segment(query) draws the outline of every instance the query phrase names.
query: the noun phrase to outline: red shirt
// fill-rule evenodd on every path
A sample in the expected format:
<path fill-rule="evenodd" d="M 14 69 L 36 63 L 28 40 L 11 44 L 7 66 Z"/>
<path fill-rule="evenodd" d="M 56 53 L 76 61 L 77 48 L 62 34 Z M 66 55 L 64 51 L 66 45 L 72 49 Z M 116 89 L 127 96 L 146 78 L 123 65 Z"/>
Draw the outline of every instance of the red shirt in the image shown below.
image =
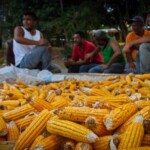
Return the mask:
<path fill-rule="evenodd" d="M 91 42 L 85 40 L 83 43 L 83 48 L 81 49 L 82 48 L 77 45 L 74 45 L 72 54 L 72 58 L 74 61 L 78 61 L 79 59 L 84 60 L 86 54 L 90 53 L 96 49 L 96 46 Z M 92 61 L 92 62 L 90 60 L 86 62 L 88 63 L 94 63 L 100 64 L 103 63 L 103 59 L 101 54 L 99 53 L 97 53 L 94 57 Z"/>

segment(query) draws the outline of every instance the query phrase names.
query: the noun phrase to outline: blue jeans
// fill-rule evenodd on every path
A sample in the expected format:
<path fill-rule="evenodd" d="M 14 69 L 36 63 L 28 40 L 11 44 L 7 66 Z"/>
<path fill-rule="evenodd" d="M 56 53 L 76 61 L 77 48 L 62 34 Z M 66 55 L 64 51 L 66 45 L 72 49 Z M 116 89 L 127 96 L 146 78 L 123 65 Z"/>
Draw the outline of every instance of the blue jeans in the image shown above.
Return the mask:
<path fill-rule="evenodd" d="M 141 44 L 139 48 L 139 50 L 136 56 L 136 62 L 133 63 L 135 63 L 136 69 L 133 69 L 129 68 L 129 64 L 127 62 L 126 66 L 125 73 L 133 73 L 137 74 L 150 73 L 150 44 L 148 43 L 143 43 L 145 44 Z"/>
<path fill-rule="evenodd" d="M 51 64 L 51 55 L 47 48 L 47 46 L 38 46 L 34 47 L 32 51 L 24 56 L 19 65 L 17 66 L 21 68 L 35 69 L 39 69 L 41 70 L 46 69 L 54 73 L 56 73 L 60 72 L 60 69 L 56 67 L 57 66 Z"/>
<path fill-rule="evenodd" d="M 144 73 L 150 73 L 150 43 L 143 43 L 145 44 L 141 44 L 139 50 L 138 54 L 137 55 L 137 61 L 136 59 L 137 63 L 137 67 L 140 69 L 138 69 L 139 73 L 143 74 Z"/>
<path fill-rule="evenodd" d="M 98 64 L 88 64 L 86 65 L 75 65 L 68 67 L 68 73 L 84 73 L 90 71 L 88 70 L 95 66 Z"/>
<path fill-rule="evenodd" d="M 137 65 L 138 67 L 137 62 L 134 62 L 134 63 L 136 67 L 135 69 L 131 68 L 129 68 L 129 63 L 126 63 L 125 68 L 125 69 L 124 73 L 127 74 L 131 73 L 138 74 L 139 72 L 137 68 L 138 68 Z"/>
<path fill-rule="evenodd" d="M 120 63 L 113 63 L 110 67 L 104 70 L 102 68 L 103 64 L 99 65 L 98 65 L 94 67 L 89 70 L 90 73 L 123 73 L 124 71 L 124 65 Z"/>

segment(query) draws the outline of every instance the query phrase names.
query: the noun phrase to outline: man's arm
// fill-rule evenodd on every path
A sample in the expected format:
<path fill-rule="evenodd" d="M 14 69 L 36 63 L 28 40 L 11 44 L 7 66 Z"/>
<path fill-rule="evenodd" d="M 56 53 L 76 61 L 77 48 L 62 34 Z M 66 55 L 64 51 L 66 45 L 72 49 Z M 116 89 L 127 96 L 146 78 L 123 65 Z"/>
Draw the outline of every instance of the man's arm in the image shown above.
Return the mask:
<path fill-rule="evenodd" d="M 118 42 L 114 40 L 115 41 L 110 42 L 110 45 L 114 53 L 108 63 L 106 64 L 105 65 L 106 68 L 103 69 L 105 69 L 109 67 L 115 62 L 118 60 L 119 56 L 121 56 L 121 53 L 120 48 Z"/>
<path fill-rule="evenodd" d="M 91 60 L 93 60 L 94 55 L 96 55 L 100 50 L 101 52 L 101 47 L 99 46 L 97 46 L 95 50 L 90 53 L 86 54 L 85 59 L 84 57 L 84 61 Z"/>
<path fill-rule="evenodd" d="M 32 40 L 25 38 L 24 37 L 24 32 L 22 28 L 20 27 L 16 27 L 14 30 L 14 40 L 19 43 L 26 45 L 35 45 L 39 46 L 42 45 L 40 46 L 44 45 L 48 45 L 49 44 L 48 41 L 42 38 L 38 41 Z"/>

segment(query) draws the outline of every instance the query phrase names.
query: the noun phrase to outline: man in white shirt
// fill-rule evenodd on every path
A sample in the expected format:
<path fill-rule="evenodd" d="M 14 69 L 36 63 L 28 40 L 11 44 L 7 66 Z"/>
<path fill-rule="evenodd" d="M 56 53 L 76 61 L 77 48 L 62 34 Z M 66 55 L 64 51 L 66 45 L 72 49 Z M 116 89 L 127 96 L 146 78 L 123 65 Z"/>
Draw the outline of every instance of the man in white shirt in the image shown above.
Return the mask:
<path fill-rule="evenodd" d="M 19 26 L 15 27 L 14 31 L 13 48 L 15 59 L 15 65 L 19 67 L 20 68 L 36 69 L 40 69 L 41 70 L 46 69 L 52 72 L 56 73 L 60 72 L 60 69 L 54 65 L 51 64 L 51 55 L 48 49 L 50 49 L 50 47 L 49 42 L 45 39 L 44 39 L 42 34 L 40 31 L 36 30 L 37 19 L 36 15 L 32 12 L 27 12 L 23 14 L 22 26 Z"/>

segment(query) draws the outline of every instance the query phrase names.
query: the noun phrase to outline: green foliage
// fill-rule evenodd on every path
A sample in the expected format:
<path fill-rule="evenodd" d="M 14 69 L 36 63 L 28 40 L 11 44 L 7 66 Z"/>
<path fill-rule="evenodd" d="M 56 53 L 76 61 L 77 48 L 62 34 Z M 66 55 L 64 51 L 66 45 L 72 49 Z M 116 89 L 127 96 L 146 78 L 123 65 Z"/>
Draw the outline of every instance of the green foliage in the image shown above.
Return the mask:
<path fill-rule="evenodd" d="M 70 45 L 66 45 L 65 47 L 64 45 L 64 48 L 61 52 L 64 57 L 67 58 L 71 58 L 72 52 L 72 47 Z"/>
<path fill-rule="evenodd" d="M 84 32 L 95 29 L 99 29 L 103 27 L 103 26 L 107 26 L 111 28 L 120 28 L 125 38 L 127 31 L 127 20 L 133 16 L 133 15 L 137 15 L 142 14 L 143 11 L 148 9 L 150 5 L 150 1 L 148 0 L 118 0 L 81 0 L 83 1 L 75 0 L 70 1 L 64 0 L 26 0 L 27 1 L 19 0 L 7 0 L 0 8 L 5 10 L 5 14 L 1 14 L 6 17 L 6 22 L 0 21 L 1 32 L 5 28 L 12 36 L 14 27 L 21 24 L 22 15 L 25 10 L 29 10 L 34 11 L 37 15 L 39 19 L 38 29 L 42 31 L 45 37 L 49 40 L 54 37 L 65 36 L 66 40 L 70 39 L 75 31 L 80 30 L 84 31 Z M 62 1 L 63 6 L 60 5 Z"/>

